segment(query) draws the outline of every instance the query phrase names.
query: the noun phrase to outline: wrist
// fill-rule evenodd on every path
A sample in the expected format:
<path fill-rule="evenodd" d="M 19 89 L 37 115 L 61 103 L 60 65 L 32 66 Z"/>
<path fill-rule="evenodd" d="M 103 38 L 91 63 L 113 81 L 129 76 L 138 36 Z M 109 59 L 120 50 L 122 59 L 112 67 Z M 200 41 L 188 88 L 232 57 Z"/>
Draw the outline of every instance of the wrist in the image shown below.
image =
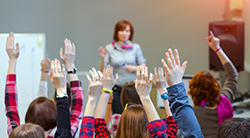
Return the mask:
<path fill-rule="evenodd" d="M 213 51 L 216 53 L 221 50 L 221 47 L 219 47 L 215 50 Z"/>
<path fill-rule="evenodd" d="M 139 96 L 142 103 L 143 102 L 150 101 L 151 100 L 150 96 Z"/>
<path fill-rule="evenodd" d="M 74 67 L 75 69 L 75 64 L 74 63 L 72 64 L 66 64 L 67 71 L 71 71 Z"/>
<path fill-rule="evenodd" d="M 63 92 L 63 93 L 67 93 L 66 90 L 66 88 L 56 88 L 57 90 L 57 94 Z"/>
<path fill-rule="evenodd" d="M 168 90 L 165 88 L 164 90 L 164 88 L 160 88 L 158 89 L 160 93 L 164 93 Z"/>

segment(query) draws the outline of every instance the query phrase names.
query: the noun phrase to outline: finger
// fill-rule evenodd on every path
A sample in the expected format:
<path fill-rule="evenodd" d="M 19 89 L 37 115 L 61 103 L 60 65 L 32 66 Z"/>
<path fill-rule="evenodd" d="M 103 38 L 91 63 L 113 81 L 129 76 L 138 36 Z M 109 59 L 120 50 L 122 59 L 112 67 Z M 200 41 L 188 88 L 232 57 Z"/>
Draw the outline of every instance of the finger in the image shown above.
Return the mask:
<path fill-rule="evenodd" d="M 95 68 L 92 68 L 93 74 L 94 72 L 94 76 L 97 80 L 98 77 L 98 74 Z"/>
<path fill-rule="evenodd" d="M 177 49 L 174 50 L 175 59 L 177 66 L 180 66 L 180 59 L 179 54 Z"/>
<path fill-rule="evenodd" d="M 110 66 L 110 77 L 113 77 L 113 67 Z"/>
<path fill-rule="evenodd" d="M 114 82 L 116 82 L 119 77 L 118 78 L 118 74 L 116 74 L 115 77 Z"/>
<path fill-rule="evenodd" d="M 56 75 L 58 75 L 58 63 L 56 62 L 58 62 L 57 58 L 55 58 L 54 67 L 55 76 Z"/>
<path fill-rule="evenodd" d="M 145 77 L 145 68 L 144 66 L 141 72 L 141 79 L 143 79 L 144 81 Z"/>
<path fill-rule="evenodd" d="M 159 79 L 162 80 L 163 80 L 163 69 L 162 68 L 158 68 Z"/>
<path fill-rule="evenodd" d="M 49 73 L 49 77 L 52 82 L 52 70 L 50 70 Z"/>
<path fill-rule="evenodd" d="M 87 74 L 86 76 L 89 82 L 90 85 L 92 82 L 92 81 L 89 75 Z"/>
<path fill-rule="evenodd" d="M 58 72 L 59 74 L 63 73 L 61 71 L 61 67 L 60 62 L 61 61 L 57 60 L 57 64 Z"/>
<path fill-rule="evenodd" d="M 16 53 L 19 53 L 19 43 L 16 43 Z"/>
<path fill-rule="evenodd" d="M 59 52 L 60 56 L 60 59 L 63 59 L 63 49 L 61 47 Z"/>
<path fill-rule="evenodd" d="M 48 59 L 48 52 L 46 55 L 46 59 Z"/>
<path fill-rule="evenodd" d="M 136 72 L 137 76 L 137 79 L 139 82 L 140 78 L 140 67 L 137 67 L 137 74 Z"/>
<path fill-rule="evenodd" d="M 100 82 L 102 82 L 104 77 L 102 73 L 103 72 L 98 71 L 98 73 L 100 77 Z"/>
<path fill-rule="evenodd" d="M 144 77 L 147 82 L 148 80 L 148 67 L 145 67 L 145 72 Z"/>
<path fill-rule="evenodd" d="M 159 77 L 157 72 L 157 68 L 154 68 L 154 72 L 155 80 L 160 78 L 157 77 Z"/>
<path fill-rule="evenodd" d="M 76 44 L 72 43 L 72 52 L 75 53 L 75 45 Z"/>
<path fill-rule="evenodd" d="M 165 56 L 166 54 L 166 58 L 168 65 L 169 70 L 172 70 L 173 69 L 173 65 L 170 57 L 168 52 L 166 52 Z"/>
<path fill-rule="evenodd" d="M 107 77 L 106 68 L 103 68 L 103 73 L 104 77 Z"/>
<path fill-rule="evenodd" d="M 150 78 L 148 82 L 149 85 L 151 85 L 152 81 L 154 77 L 154 76 L 151 72 L 150 74 Z"/>
<path fill-rule="evenodd" d="M 15 49 L 14 48 L 14 34 L 12 32 L 9 36 L 9 41 L 8 39 L 9 42 L 9 46 L 8 44 L 9 48 Z"/>
<path fill-rule="evenodd" d="M 188 62 L 186 61 L 184 62 L 183 63 L 181 68 L 183 71 L 184 73 L 186 69 L 186 67 Z"/>
<path fill-rule="evenodd" d="M 210 34 L 213 38 L 214 36 L 214 35 L 212 31 L 210 31 Z"/>
<path fill-rule="evenodd" d="M 168 50 L 169 54 L 173 67 L 176 67 L 176 64 L 173 52 L 172 53 L 172 49 L 170 49 Z M 173 69 L 173 68 L 172 67 L 172 69 Z"/>
<path fill-rule="evenodd" d="M 66 73 L 65 69 L 65 65 L 63 64 L 62 64 L 62 75 L 65 76 L 65 71 Z"/>
<path fill-rule="evenodd" d="M 169 72 L 169 69 L 164 59 L 161 59 L 162 64 L 165 71 L 165 72 Z"/>
<path fill-rule="evenodd" d="M 52 60 L 51 63 L 51 75 L 54 76 L 54 60 Z"/>

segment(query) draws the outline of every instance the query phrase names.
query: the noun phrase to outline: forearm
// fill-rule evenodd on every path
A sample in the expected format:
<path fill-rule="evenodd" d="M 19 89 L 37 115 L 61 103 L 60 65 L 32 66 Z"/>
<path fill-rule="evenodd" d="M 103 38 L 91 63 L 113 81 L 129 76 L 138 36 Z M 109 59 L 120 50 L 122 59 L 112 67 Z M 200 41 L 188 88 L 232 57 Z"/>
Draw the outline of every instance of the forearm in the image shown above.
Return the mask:
<path fill-rule="evenodd" d="M 165 108 L 166 114 L 167 116 L 166 117 L 172 116 L 172 112 L 170 110 L 169 104 L 168 100 L 163 99 L 163 101 Z"/>
<path fill-rule="evenodd" d="M 47 81 L 47 77 L 48 75 L 45 71 L 41 71 L 41 79 L 39 80 L 43 81 Z"/>
<path fill-rule="evenodd" d="M 102 94 L 99 100 L 95 113 L 95 118 L 104 118 L 106 113 L 107 105 L 110 95 L 109 93 L 103 92 L 102 93 Z"/>
<path fill-rule="evenodd" d="M 112 115 L 112 104 L 110 103 L 109 102 L 106 109 L 105 120 L 106 122 L 110 122 L 109 121 Z"/>
<path fill-rule="evenodd" d="M 97 100 L 96 98 L 88 98 L 88 99 L 85 110 L 84 116 L 94 116 L 94 113 Z"/>
<path fill-rule="evenodd" d="M 150 97 L 140 97 L 140 99 L 144 108 L 145 111 L 148 118 L 148 120 L 149 122 L 160 119 L 160 118 L 152 102 Z"/>
<path fill-rule="evenodd" d="M 220 60 L 222 64 L 223 65 L 227 63 L 228 62 L 230 62 L 230 60 L 224 52 L 223 49 L 220 49 L 220 50 L 216 52 L 216 53 Z"/>
<path fill-rule="evenodd" d="M 16 74 L 16 65 L 17 59 L 9 59 L 8 73 L 9 74 Z"/>
<path fill-rule="evenodd" d="M 99 69 L 102 73 L 103 72 L 104 66 L 104 58 L 101 58 L 101 60 L 99 65 Z"/>

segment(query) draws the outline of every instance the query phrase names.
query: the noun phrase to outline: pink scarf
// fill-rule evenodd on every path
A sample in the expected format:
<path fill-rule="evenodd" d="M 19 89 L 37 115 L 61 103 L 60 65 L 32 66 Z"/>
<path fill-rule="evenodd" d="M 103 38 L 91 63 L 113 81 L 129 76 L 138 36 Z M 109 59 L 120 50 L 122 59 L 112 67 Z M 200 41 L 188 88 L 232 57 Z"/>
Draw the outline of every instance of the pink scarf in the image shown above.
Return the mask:
<path fill-rule="evenodd" d="M 116 45 L 117 47 L 121 47 L 123 49 L 132 49 L 133 46 L 131 41 L 127 40 L 129 41 L 124 42 L 120 41 L 113 41 L 112 44 L 115 48 Z"/>
<path fill-rule="evenodd" d="M 218 124 L 221 125 L 225 120 L 230 119 L 233 117 L 233 108 L 230 101 L 223 95 L 221 95 L 217 98 L 219 98 L 220 102 L 221 103 L 217 104 L 217 110 L 218 120 Z M 208 101 L 207 103 L 204 99 L 200 104 L 200 106 L 203 106 L 204 107 L 208 105 Z"/>

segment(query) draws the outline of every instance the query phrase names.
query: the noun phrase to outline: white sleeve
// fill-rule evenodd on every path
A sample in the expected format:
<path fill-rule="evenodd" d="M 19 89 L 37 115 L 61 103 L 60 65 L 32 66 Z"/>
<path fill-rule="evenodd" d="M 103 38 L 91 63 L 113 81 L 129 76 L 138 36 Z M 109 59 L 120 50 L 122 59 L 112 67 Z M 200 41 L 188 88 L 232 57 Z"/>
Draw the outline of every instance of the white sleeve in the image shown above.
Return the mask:
<path fill-rule="evenodd" d="M 48 97 L 48 90 L 47 85 L 47 81 L 40 81 L 38 92 L 38 97 L 42 96 L 47 97 Z"/>

